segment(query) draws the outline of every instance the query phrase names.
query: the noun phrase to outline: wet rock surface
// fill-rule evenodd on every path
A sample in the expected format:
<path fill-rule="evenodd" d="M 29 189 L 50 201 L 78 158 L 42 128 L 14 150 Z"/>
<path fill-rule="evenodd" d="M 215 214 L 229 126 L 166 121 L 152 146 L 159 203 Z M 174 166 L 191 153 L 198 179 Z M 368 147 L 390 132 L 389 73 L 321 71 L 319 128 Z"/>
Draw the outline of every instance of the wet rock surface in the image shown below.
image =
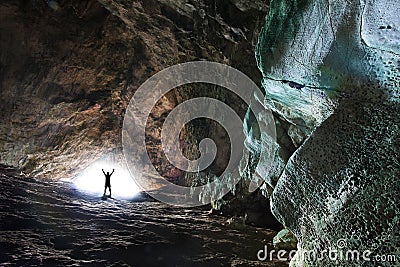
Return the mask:
<path fill-rule="evenodd" d="M 0 175 L 0 184 L 2 189 L 0 195 L 0 262 L 5 264 L 54 266 L 55 265 L 83 265 L 87 266 L 102 265 L 166 266 L 288 266 L 280 261 L 262 262 L 257 260 L 257 252 L 267 246 L 271 248 L 274 231 L 230 223 L 226 217 L 214 215 L 210 216 L 206 210 L 176 208 L 157 202 L 151 201 L 143 196 L 131 201 L 111 199 L 104 201 L 97 197 L 85 195 L 73 189 L 69 183 L 59 182 L 45 182 L 28 178 L 22 178 L 3 170 Z"/>

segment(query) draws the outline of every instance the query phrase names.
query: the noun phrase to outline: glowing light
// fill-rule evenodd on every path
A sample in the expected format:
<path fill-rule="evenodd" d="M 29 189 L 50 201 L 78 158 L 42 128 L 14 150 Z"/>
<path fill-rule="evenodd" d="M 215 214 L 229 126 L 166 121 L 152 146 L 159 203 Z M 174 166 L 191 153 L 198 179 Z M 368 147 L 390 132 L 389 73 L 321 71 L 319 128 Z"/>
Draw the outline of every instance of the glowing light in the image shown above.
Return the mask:
<path fill-rule="evenodd" d="M 130 199 L 135 197 L 141 191 L 134 181 L 129 172 L 124 168 L 116 164 L 112 164 L 101 162 L 95 162 L 81 173 L 81 174 L 73 180 L 73 183 L 78 190 L 83 191 L 89 194 L 101 196 L 104 194 L 105 177 L 102 171 L 103 168 L 105 172 L 112 172 L 112 168 L 116 170 L 111 177 L 111 187 L 112 197 L 123 199 Z M 108 188 L 106 194 L 109 194 Z"/>

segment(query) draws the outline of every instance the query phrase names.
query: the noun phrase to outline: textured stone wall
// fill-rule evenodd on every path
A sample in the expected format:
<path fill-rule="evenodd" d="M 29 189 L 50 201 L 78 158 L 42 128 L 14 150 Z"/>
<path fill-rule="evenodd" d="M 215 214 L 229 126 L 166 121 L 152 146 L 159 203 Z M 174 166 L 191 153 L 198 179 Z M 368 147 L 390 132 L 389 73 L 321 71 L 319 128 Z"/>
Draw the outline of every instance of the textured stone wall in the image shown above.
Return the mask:
<path fill-rule="evenodd" d="M 350 261 L 343 260 L 331 261 L 326 257 L 319 262 L 300 258 L 302 252 L 313 250 L 320 252 L 325 249 L 340 249 L 339 240 L 344 239 L 347 243 L 343 250 L 372 251 L 371 258 L 375 255 L 399 255 L 400 186 L 399 181 L 400 168 L 399 159 L 400 135 L 399 74 L 400 59 L 399 34 L 400 24 L 396 12 L 399 1 L 297 1 L 273 0 L 264 27 L 261 33 L 256 53 L 259 67 L 263 74 L 263 86 L 267 94 L 263 104 L 278 114 L 282 120 L 289 124 L 293 132 L 289 137 L 301 132 L 306 138 L 305 142 L 295 150 L 287 162 L 277 155 L 274 166 L 281 166 L 282 172 L 273 190 L 271 203 L 273 212 L 277 218 L 295 234 L 299 242 L 297 257 L 291 261 L 293 266 L 376 266 L 376 262 Z M 258 172 L 268 182 L 277 172 Z M 389 263 L 379 263 L 384 266 L 394 266 Z"/>
<path fill-rule="evenodd" d="M 182 62 L 197 60 L 208 60 L 230 64 L 251 76 L 253 80 L 260 80 L 254 57 L 254 47 L 267 5 L 262 0 L 250 5 L 243 5 L 241 1 L 169 1 L 163 0 L 127 1 L 95 0 L 81 1 L 33 1 L 1 1 L 0 6 L 1 19 L 0 24 L 0 78 L 2 102 L 0 106 L 0 163 L 14 167 L 31 176 L 54 178 L 72 177 L 97 159 L 121 160 L 121 131 L 124 112 L 128 102 L 140 84 L 157 72 L 166 67 Z M 201 88 L 192 87 L 166 95 L 154 109 L 148 123 L 148 150 L 156 166 L 165 177 L 176 181 L 182 177 L 182 172 L 170 166 L 163 156 L 160 144 L 160 129 L 164 116 L 179 103 L 202 92 Z M 182 133 L 182 145 L 187 155 L 196 156 L 196 140 L 208 132 L 213 133 L 223 146 L 226 141 L 215 124 L 198 121 L 198 125 L 189 125 Z M 226 101 L 244 115 L 245 109 L 237 99 L 220 92 L 204 92 Z M 221 155 L 210 171 L 217 173 L 224 167 L 226 155 Z"/>

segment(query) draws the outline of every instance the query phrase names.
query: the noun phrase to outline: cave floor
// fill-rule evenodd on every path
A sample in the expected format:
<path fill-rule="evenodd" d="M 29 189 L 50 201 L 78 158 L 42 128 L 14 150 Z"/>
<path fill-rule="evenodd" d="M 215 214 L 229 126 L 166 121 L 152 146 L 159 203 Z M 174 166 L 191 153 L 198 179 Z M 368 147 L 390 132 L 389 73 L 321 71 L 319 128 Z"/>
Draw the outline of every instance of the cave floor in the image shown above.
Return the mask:
<path fill-rule="evenodd" d="M 284 262 L 272 261 L 257 261 L 257 252 L 267 244 L 270 251 L 274 231 L 237 224 L 227 224 L 227 218 L 216 215 L 210 215 L 205 210 L 193 208 L 176 208 L 157 202 L 145 200 L 139 201 L 108 200 L 103 202 L 100 198 L 90 197 L 75 190 L 68 183 L 49 181 L 41 181 L 0 173 L 1 186 L 0 201 L 0 263 L 23 265 L 111 265 L 150 266 L 287 266 Z"/>

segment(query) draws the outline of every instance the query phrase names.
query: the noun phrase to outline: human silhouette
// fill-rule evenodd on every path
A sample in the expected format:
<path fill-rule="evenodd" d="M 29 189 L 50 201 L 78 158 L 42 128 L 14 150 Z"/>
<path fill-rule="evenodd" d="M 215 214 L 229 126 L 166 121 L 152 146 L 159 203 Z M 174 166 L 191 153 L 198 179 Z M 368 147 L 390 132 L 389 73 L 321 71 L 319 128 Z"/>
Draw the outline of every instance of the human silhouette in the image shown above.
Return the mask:
<path fill-rule="evenodd" d="M 102 171 L 105 176 L 106 180 L 105 179 L 105 184 L 104 195 L 106 195 L 106 190 L 108 187 L 109 191 L 110 194 L 109 195 L 111 198 L 111 185 L 110 180 L 111 176 L 114 172 L 114 168 L 113 171 L 111 173 L 107 172 L 106 174 L 104 171 L 104 169 L 102 169 Z"/>

